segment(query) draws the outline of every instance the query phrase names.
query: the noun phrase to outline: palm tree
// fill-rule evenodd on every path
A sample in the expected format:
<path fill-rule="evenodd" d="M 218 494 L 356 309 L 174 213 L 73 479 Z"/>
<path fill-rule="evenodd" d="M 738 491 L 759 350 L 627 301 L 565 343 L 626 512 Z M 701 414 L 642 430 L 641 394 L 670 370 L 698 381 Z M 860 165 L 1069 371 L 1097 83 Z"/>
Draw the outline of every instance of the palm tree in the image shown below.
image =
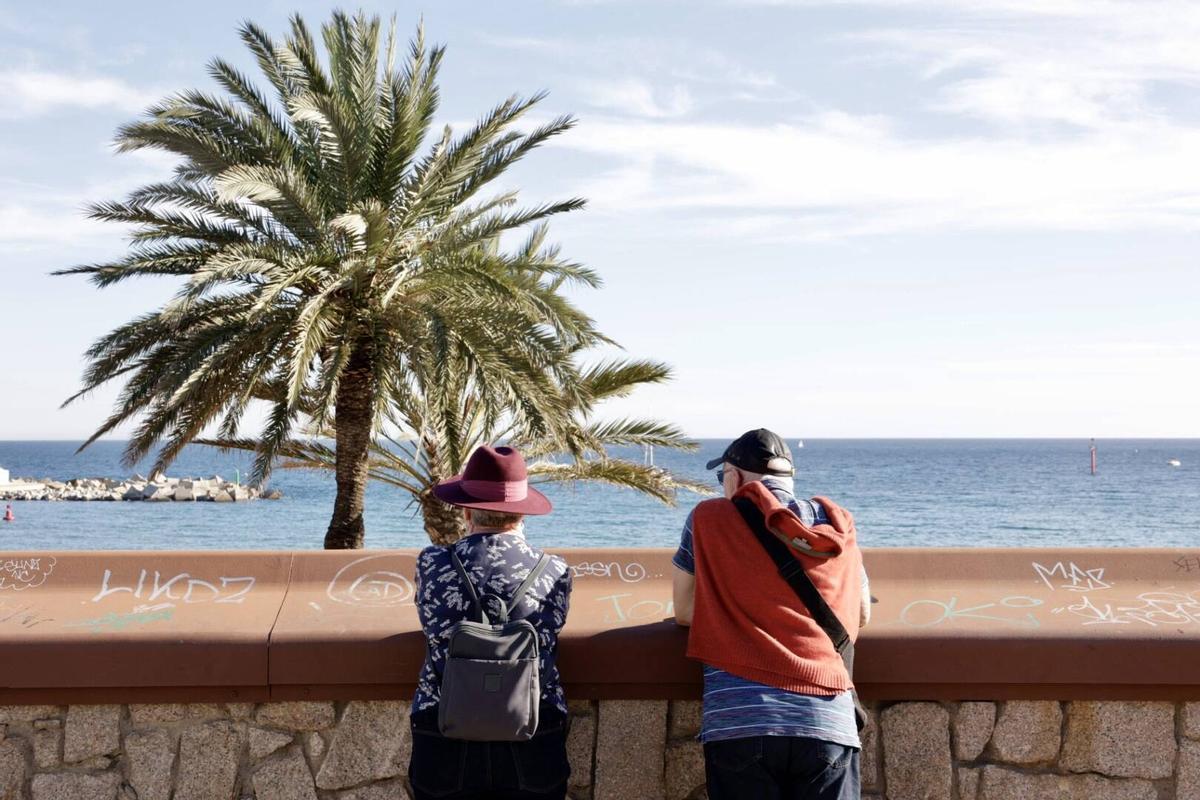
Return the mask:
<path fill-rule="evenodd" d="M 113 411 L 83 447 L 122 424 L 138 420 L 124 456 L 133 463 L 157 448 L 155 470 L 165 469 L 185 446 L 216 425 L 219 437 L 233 439 L 252 400 L 266 401 L 269 410 L 255 446 L 254 480 L 262 482 L 301 426 L 331 434 L 337 493 L 325 547 L 362 547 L 364 492 L 373 444 L 390 405 L 401 404 L 414 385 L 413 359 L 440 350 L 455 353 L 470 385 L 494 418 L 496 409 L 519 404 L 522 424 L 541 434 L 562 427 L 561 419 L 583 403 L 571 354 L 603 340 L 587 317 L 558 291 L 565 281 L 597 286 L 595 274 L 538 245 L 504 253 L 497 245 L 500 235 L 584 206 L 579 198 L 521 209 L 512 191 L 478 200 L 481 190 L 534 148 L 574 125 L 571 117 L 558 117 L 522 133 L 513 127 L 543 96 L 507 99 L 457 138 L 447 127 L 424 148 L 438 107 L 437 75 L 444 49 L 426 47 L 420 28 L 404 57 L 397 54 L 394 31 L 382 43 L 379 19 L 335 13 L 322 30 L 327 68 L 308 28 L 298 15 L 282 43 L 248 22 L 240 32 L 269 87 L 264 90 L 220 58 L 208 68 L 224 94 L 187 91 L 169 97 L 117 133 L 117 150 L 159 149 L 179 158 L 174 179 L 141 187 L 123 201 L 100 203 L 89 209 L 95 219 L 134 225 L 129 253 L 119 260 L 60 271 L 88 275 L 99 288 L 145 274 L 186 278 L 172 301 L 113 330 L 91 346 L 82 388 L 67 403 L 116 378 L 127 379 Z"/>
<path fill-rule="evenodd" d="M 663 364 L 648 361 L 608 360 L 580 370 L 569 387 L 560 387 L 566 403 L 575 403 L 546 430 L 535 415 L 526 415 L 516 398 L 505 398 L 500 408 L 482 394 L 464 367 L 462 354 L 434 348 L 410 359 L 411 389 L 394 395 L 386 414 L 387 426 L 372 445 L 368 471 L 369 478 L 410 493 L 422 514 L 426 533 L 437 545 L 453 542 L 465 532 L 461 512 L 439 501 L 431 491 L 438 481 L 459 472 L 476 446 L 504 440 L 517 446 L 528 459 L 532 482 L 599 482 L 639 491 L 672 505 L 679 487 L 707 495 L 709 488 L 647 464 L 611 456 L 610 447 L 650 445 L 690 451 L 696 448 L 675 426 L 651 420 L 625 418 L 603 421 L 591 418 L 598 402 L 631 394 L 637 387 L 669 380 L 671 370 Z M 337 451 L 326 443 L 329 431 L 316 430 L 313 438 L 289 442 L 280 449 L 284 468 L 336 469 Z M 258 450 L 259 444 L 253 440 L 231 438 L 200 441 L 223 449 Z"/>

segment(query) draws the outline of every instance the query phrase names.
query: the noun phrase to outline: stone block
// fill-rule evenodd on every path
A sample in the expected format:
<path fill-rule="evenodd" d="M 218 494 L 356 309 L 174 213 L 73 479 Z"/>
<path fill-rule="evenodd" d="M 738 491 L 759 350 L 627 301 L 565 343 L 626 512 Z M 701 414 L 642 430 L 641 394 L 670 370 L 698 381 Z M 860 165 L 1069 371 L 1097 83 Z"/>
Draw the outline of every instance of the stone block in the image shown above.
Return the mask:
<path fill-rule="evenodd" d="M 256 713 L 256 721 L 261 725 L 297 731 L 312 730 L 323 730 L 333 727 L 336 717 L 333 703 L 323 702 L 300 701 L 298 702 L 278 702 L 261 704 Z"/>
<path fill-rule="evenodd" d="M 666 800 L 687 800 L 695 790 L 705 785 L 705 773 L 703 749 L 699 741 L 689 738 L 673 740 L 666 745 L 664 773 Z"/>
<path fill-rule="evenodd" d="M 0 705 L 0 724 L 26 722 L 31 723 L 37 720 L 46 718 L 57 717 L 60 712 L 60 707 L 48 705 Z"/>
<path fill-rule="evenodd" d="M 136 793 L 138 800 L 169 800 L 171 792 L 171 774 L 176 755 L 176 738 L 172 732 L 166 730 L 134 731 L 126 735 L 124 742 L 125 759 L 128 770 L 128 781 Z"/>
<path fill-rule="evenodd" d="M 1200 800 L 1200 742 L 1196 742 L 1184 740 L 1180 744 L 1176 774 L 1176 787 L 1175 800 Z"/>
<path fill-rule="evenodd" d="M 406 781 L 402 779 L 395 779 L 335 794 L 338 800 L 407 800 L 411 797 Z"/>
<path fill-rule="evenodd" d="M 238 703 L 226 703 L 225 706 L 226 713 L 233 719 L 248 719 L 253 715 L 255 704 L 246 702 L 240 702 Z"/>
<path fill-rule="evenodd" d="M 996 722 L 992 736 L 990 754 L 993 760 L 1015 764 L 1026 765 L 1053 761 L 1057 758 L 1061 744 L 1062 712 L 1060 704 L 1056 701 L 1010 701 L 1003 704 Z"/>
<path fill-rule="evenodd" d="M 699 736 L 702 720 L 702 709 L 700 701 L 687 700 L 683 701 L 671 701 L 669 708 L 669 727 L 668 736 L 672 739 Z"/>
<path fill-rule="evenodd" d="M 1060 765 L 1070 772 L 1093 772 L 1117 777 L 1166 778 L 1173 773 L 1176 751 L 1174 705 L 1167 702 L 1093 701 L 1077 701 L 1068 704 L 1066 734 Z"/>
<path fill-rule="evenodd" d="M 1181 718 L 1182 716 L 1182 732 L 1184 736 L 1193 739 L 1200 739 L 1200 702 L 1187 702 L 1183 704 Z"/>
<path fill-rule="evenodd" d="M 187 718 L 187 708 L 182 704 L 130 704 L 129 708 L 131 724 L 135 727 L 149 726 L 157 724 L 179 722 Z"/>
<path fill-rule="evenodd" d="M 593 782 L 592 772 L 596 725 L 596 718 L 594 714 L 589 713 L 571 716 L 571 725 L 566 744 L 568 760 L 571 766 L 569 786 L 574 789 L 585 789 L 591 786 Z M 592 711 L 589 704 L 588 711 Z"/>
<path fill-rule="evenodd" d="M 978 767 L 960 767 L 956 769 L 957 775 L 958 792 L 957 796 L 959 800 L 979 800 L 978 791 L 982 768 Z"/>
<path fill-rule="evenodd" d="M 63 730 L 61 721 L 57 719 L 35 721 L 32 740 L 33 744 L 34 762 L 38 770 L 47 770 L 54 769 L 60 766 L 62 762 Z"/>
<path fill-rule="evenodd" d="M 879 720 L 878 709 L 871 705 L 865 706 L 868 716 L 868 725 L 860 734 L 862 749 L 860 755 L 860 777 L 862 787 L 870 789 L 880 788 L 879 759 Z"/>
<path fill-rule="evenodd" d="M 937 703 L 918 702 L 897 704 L 885 709 L 881 716 L 881 731 L 884 755 L 884 772 L 889 800 L 950 800 L 952 792 L 952 781 L 949 724 L 949 713 Z"/>
<path fill-rule="evenodd" d="M 233 794 L 243 742 L 241 733 L 233 723 L 226 721 L 218 721 L 186 729 L 182 734 L 174 800 L 228 800 Z"/>
<path fill-rule="evenodd" d="M 317 775 L 316 785 L 322 789 L 340 789 L 371 781 L 394 777 L 406 773 L 411 747 L 411 735 L 408 723 L 409 704 L 395 701 L 353 701 L 348 704 L 334 731 L 329 751 Z"/>
<path fill-rule="evenodd" d="M 27 743 L 18 739 L 2 739 L 0 743 L 0 798 L 7 800 L 26 800 L 25 783 L 27 777 L 30 754 L 30 749 Z"/>
<path fill-rule="evenodd" d="M 95 756 L 103 756 L 117 752 L 120 748 L 120 727 L 121 705 L 71 705 L 67 711 L 64 737 L 63 758 L 67 763 L 79 762 Z"/>
<path fill-rule="evenodd" d="M 954 752 L 956 759 L 966 761 L 974 761 L 980 756 L 991 738 L 996 718 L 996 708 L 993 702 L 963 702 L 958 704 L 953 716 L 953 730 Z"/>
<path fill-rule="evenodd" d="M 643 800 L 661 800 L 665 795 L 664 772 L 664 750 L 667 722 L 667 701 L 612 700 L 599 702 L 593 794 L 594 800 L 626 800 L 631 797 Z"/>
<path fill-rule="evenodd" d="M 206 721 L 218 719 L 227 719 L 228 715 L 225 709 L 221 704 L 211 703 L 190 703 L 183 706 L 188 720 L 197 720 Z"/>
<path fill-rule="evenodd" d="M 116 800 L 120 779 L 120 774 L 113 772 L 99 774 L 73 773 L 56 773 L 35 775 L 32 782 L 32 800 Z"/>
<path fill-rule="evenodd" d="M 251 758 L 255 761 L 260 760 L 291 743 L 294 735 L 256 727 L 250 727 L 248 733 L 248 747 Z"/>
<path fill-rule="evenodd" d="M 302 746 L 313 773 L 316 773 L 322 757 L 325 753 L 327 749 L 327 745 L 321 734 L 315 731 L 311 731 L 301 735 Z"/>
<path fill-rule="evenodd" d="M 317 800 L 312 777 L 301 753 L 293 748 L 284 757 L 271 759 L 263 763 L 255 772 L 252 778 L 256 800 Z"/>
<path fill-rule="evenodd" d="M 1116 779 L 1095 775 L 1032 774 L 994 765 L 982 766 L 976 800 L 1100 800 L 1157 800 L 1157 790 L 1151 781 L 1137 779 Z"/>

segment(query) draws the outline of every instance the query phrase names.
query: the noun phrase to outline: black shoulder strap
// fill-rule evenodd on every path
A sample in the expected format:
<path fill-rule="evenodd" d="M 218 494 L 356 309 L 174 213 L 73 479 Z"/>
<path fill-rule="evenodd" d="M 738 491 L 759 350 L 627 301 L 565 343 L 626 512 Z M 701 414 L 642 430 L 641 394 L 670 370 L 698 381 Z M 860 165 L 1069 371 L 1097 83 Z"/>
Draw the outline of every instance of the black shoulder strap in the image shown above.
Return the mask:
<path fill-rule="evenodd" d="M 792 556 L 787 546 L 767 529 L 763 514 L 752 501 L 744 497 L 737 497 L 733 501 L 743 519 L 775 563 L 779 572 L 806 607 L 813 619 L 829 637 L 844 663 L 851 678 L 853 674 L 854 644 L 844 626 L 830 607 L 805 571 L 803 565 Z"/>
<path fill-rule="evenodd" d="M 486 624 L 491 624 L 475 587 L 453 547 L 451 545 L 448 549 L 455 568 L 464 585 L 476 616 L 476 621 Z M 503 618 L 501 622 L 507 621 L 508 617 L 517 606 L 521 599 L 545 569 L 550 560 L 550 556 L 544 553 L 516 590 L 511 600 L 504 608 Z"/>
<path fill-rule="evenodd" d="M 475 587 L 455 551 L 454 546 L 450 545 L 448 550 L 454 566 L 460 578 L 464 585 L 476 616 L 476 621 L 486 624 L 490 624 Z"/>
<path fill-rule="evenodd" d="M 536 565 L 532 568 L 527 576 L 517 589 L 506 609 L 507 613 L 511 614 L 513 610 L 517 607 L 521 599 L 539 577 L 550 561 L 550 555 L 543 553 Z"/>

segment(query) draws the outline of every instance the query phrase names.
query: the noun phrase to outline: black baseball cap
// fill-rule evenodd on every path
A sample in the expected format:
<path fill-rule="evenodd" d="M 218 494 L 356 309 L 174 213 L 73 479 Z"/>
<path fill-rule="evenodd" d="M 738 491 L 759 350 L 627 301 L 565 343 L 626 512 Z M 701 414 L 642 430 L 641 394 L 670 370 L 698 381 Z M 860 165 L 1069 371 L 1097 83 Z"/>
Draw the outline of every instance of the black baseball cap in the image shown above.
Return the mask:
<path fill-rule="evenodd" d="M 781 437 L 767 429 L 762 428 L 746 432 L 731 443 L 725 450 L 722 456 L 707 463 L 707 469 L 713 469 L 725 462 L 747 471 L 758 474 L 792 475 L 794 471 L 791 451 Z"/>

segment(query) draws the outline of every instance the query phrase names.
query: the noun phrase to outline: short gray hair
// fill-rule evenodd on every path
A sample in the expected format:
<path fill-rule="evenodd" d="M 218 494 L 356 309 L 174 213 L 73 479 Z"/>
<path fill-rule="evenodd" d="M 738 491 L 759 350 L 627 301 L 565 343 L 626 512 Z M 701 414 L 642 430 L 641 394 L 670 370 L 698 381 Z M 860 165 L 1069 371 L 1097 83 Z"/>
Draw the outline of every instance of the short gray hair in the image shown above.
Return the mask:
<path fill-rule="evenodd" d="M 477 509 L 470 509 L 472 521 L 476 527 L 503 530 L 515 527 L 521 523 L 524 515 L 515 513 Z"/>

